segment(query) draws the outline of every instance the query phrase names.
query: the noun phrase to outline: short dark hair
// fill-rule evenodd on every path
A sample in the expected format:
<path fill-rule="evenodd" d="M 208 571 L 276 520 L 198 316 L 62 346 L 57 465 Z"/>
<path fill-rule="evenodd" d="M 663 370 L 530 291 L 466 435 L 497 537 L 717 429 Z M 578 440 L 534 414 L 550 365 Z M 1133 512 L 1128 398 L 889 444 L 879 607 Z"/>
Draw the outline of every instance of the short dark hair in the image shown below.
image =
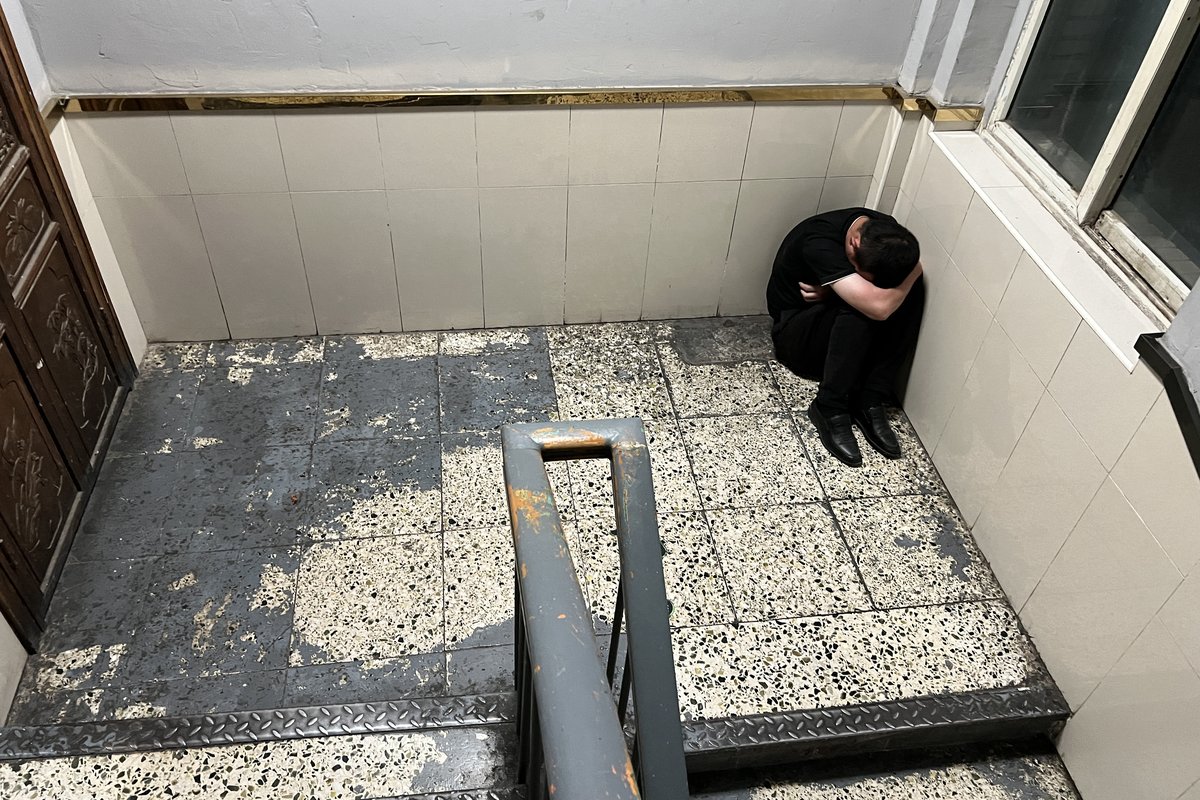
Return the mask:
<path fill-rule="evenodd" d="M 907 229 L 892 220 L 882 219 L 869 219 L 860 230 L 860 243 L 856 253 L 856 259 L 860 268 L 871 275 L 875 285 L 881 288 L 895 288 L 903 282 L 916 266 L 920 258 L 919 244 L 915 236 Z"/>

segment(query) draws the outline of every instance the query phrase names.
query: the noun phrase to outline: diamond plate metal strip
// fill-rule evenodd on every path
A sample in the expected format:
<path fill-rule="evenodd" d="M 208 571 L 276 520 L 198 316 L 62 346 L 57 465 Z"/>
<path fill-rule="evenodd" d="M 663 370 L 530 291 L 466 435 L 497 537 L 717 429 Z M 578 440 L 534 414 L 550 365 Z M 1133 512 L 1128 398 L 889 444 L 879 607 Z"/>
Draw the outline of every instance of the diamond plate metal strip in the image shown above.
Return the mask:
<path fill-rule="evenodd" d="M 381 798 L 381 800 L 525 800 L 526 793 L 523 787 L 511 787 L 506 789 L 487 789 L 455 791 L 387 798 Z"/>
<path fill-rule="evenodd" d="M 424 698 L 386 702 L 320 706 L 179 717 L 110 721 L 64 725 L 0 728 L 0 760 L 10 760 L 187 748 L 289 739 L 472 726 L 509 722 L 515 719 L 515 701 L 510 694 Z"/>
<path fill-rule="evenodd" d="M 1011 723 L 1044 723 L 1047 730 L 1069 717 L 1069 708 L 1060 691 L 1051 683 L 882 702 L 828 709 L 786 712 L 703 721 L 685 722 L 684 727 L 685 754 L 696 756 L 722 751 L 739 751 L 794 743 L 797 750 L 835 745 L 840 741 L 879 739 L 887 736 L 984 725 L 1002 726 Z"/>

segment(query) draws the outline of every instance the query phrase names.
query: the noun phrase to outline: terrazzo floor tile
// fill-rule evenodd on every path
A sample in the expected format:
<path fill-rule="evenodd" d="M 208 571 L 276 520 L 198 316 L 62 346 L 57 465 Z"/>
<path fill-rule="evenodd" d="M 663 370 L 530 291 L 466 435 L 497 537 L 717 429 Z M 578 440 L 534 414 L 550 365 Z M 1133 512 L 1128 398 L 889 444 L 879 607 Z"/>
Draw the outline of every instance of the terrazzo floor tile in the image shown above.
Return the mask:
<path fill-rule="evenodd" d="M 867 610 L 872 606 L 832 515 L 822 503 L 707 512 L 717 550 L 728 581 L 739 621 L 751 621 Z"/>
<path fill-rule="evenodd" d="M 702 504 L 677 421 L 672 418 L 644 420 L 643 424 L 651 459 L 651 466 L 656 507 L 659 512 L 687 511 L 701 508 Z M 571 484 L 579 515 L 594 515 L 603 510 L 606 519 L 612 517 L 613 502 L 611 464 L 607 459 L 580 459 L 570 463 Z"/>
<path fill-rule="evenodd" d="M 779 362 L 772 359 L 769 363 L 770 370 L 778 385 L 786 408 L 793 411 L 805 411 L 815 399 L 819 384 L 815 381 L 800 377 Z"/>
<path fill-rule="evenodd" d="M 313 545 L 304 550 L 297 579 L 294 625 L 289 666 L 379 659 L 444 650 L 441 536 L 435 535 L 413 535 L 347 540 Z"/>
<path fill-rule="evenodd" d="M 416 359 L 438 355 L 438 334 L 433 332 L 399 333 L 329 336 L 325 337 L 324 361 L 329 364 L 339 366 L 366 361 L 385 361 L 395 359 Z"/>
<path fill-rule="evenodd" d="M 497 430 L 503 423 L 546 421 L 557 417 L 557 405 L 548 354 L 545 350 L 527 349 L 484 353 L 479 355 L 438 357 L 438 378 L 441 430 L 446 433 Z"/>
<path fill-rule="evenodd" d="M 237 447 L 252 441 L 262 445 L 303 444 L 313 441 L 317 415 L 319 377 L 322 367 L 317 363 L 300 363 L 287 366 L 253 365 L 206 369 L 199 387 L 192 421 L 191 444 L 197 449 L 216 446 Z"/>
<path fill-rule="evenodd" d="M 582 325 L 568 327 L 565 332 L 551 338 L 550 354 L 554 382 L 562 419 L 640 418 L 645 419 L 664 419 L 673 416 L 671 400 L 653 342 L 642 328 L 610 325 Z"/>
<path fill-rule="evenodd" d="M 803 412 L 796 413 L 794 417 L 802 438 L 826 494 L 832 499 L 879 497 L 906 494 L 931 494 L 944 492 L 935 467 L 901 410 L 891 409 L 888 415 L 901 445 L 903 456 L 899 459 L 888 459 L 873 449 L 855 426 L 855 431 L 863 457 L 863 465 L 859 468 L 851 468 L 842 464 L 825 449 L 813 424 Z"/>
<path fill-rule="evenodd" d="M 885 608 L 1003 597 L 1003 593 L 962 521 L 949 501 L 939 497 L 910 496 L 868 500 L 835 502 L 831 504 L 865 582 L 877 607 Z"/>
<path fill-rule="evenodd" d="M 192 678 L 275 669 L 285 667 L 292 616 L 297 559 L 297 548 L 213 551 L 200 558 L 190 553 L 166 556 L 156 562 L 147 597 L 153 612 L 145 627 L 138 629 L 113 684 L 130 685 L 184 677 Z"/>
<path fill-rule="evenodd" d="M 109 449 L 109 454 L 137 454 L 166 453 L 190 447 L 187 438 L 190 432 L 191 418 L 201 374 L 198 370 L 155 371 L 148 369 L 139 375 L 129 396 Z"/>
<path fill-rule="evenodd" d="M 280 366 L 315 363 L 323 359 L 324 346 L 322 337 L 296 337 L 273 339 L 249 339 L 212 342 L 207 355 L 207 365 L 211 367 Z"/>
<path fill-rule="evenodd" d="M 810 502 L 825 498 L 791 418 L 784 415 L 752 415 L 680 420 L 681 430 L 692 464 L 705 508 L 739 507 Z"/>
<path fill-rule="evenodd" d="M 286 690 L 283 703 L 286 707 L 383 701 L 412 697 L 442 696 L 446 694 L 445 659 L 441 652 L 404 657 L 288 668 Z"/>
<path fill-rule="evenodd" d="M 72 561 L 112 560 L 155 556 L 186 549 L 187 537 L 166 536 L 163 523 L 171 507 L 174 486 L 176 455 L 153 455 L 108 458 L 101 470 L 70 553 Z"/>
<path fill-rule="evenodd" d="M 160 371 L 170 371 L 196 369 L 207 366 L 209 352 L 211 348 L 211 342 L 182 342 L 178 343 L 150 343 L 139 367 L 139 372 Z"/>
<path fill-rule="evenodd" d="M 515 571 L 511 529 L 506 526 L 500 527 L 445 532 L 444 538 L 446 645 L 448 649 L 510 644 L 513 640 L 514 592 Z"/>
<path fill-rule="evenodd" d="M 214 448 L 178 454 L 175 460 L 175 478 L 170 500 L 170 509 L 164 524 L 167 534 L 178 536 L 189 550 L 204 551 L 288 546 L 296 543 L 299 527 L 302 523 L 303 500 L 307 496 L 310 483 L 310 445 L 250 446 L 238 448 Z"/>
<path fill-rule="evenodd" d="M 424 793 L 512 785 L 516 773 L 509 754 L 517 747 L 511 725 L 408 733 L 336 736 L 201 748 L 40 760 L 0 765 L 0 795 L 11 800 L 43 800 L 48 797 L 123 800 L 134 796 L 238 800 L 267 797 L 321 800 L 332 798 L 382 798 Z"/>
<path fill-rule="evenodd" d="M 99 689 L 54 691 L 22 689 L 18 690 L 5 724 L 9 726 L 35 726 L 92 722 L 102 717 L 101 711 L 105 690 Z"/>
<path fill-rule="evenodd" d="M 663 571 L 672 627 L 732 622 L 734 617 L 727 586 L 704 515 L 700 512 L 658 515 L 658 528 L 663 550 Z M 616 535 L 608 524 L 582 524 L 577 525 L 580 559 L 577 567 L 585 586 L 598 632 L 611 630 L 619 578 L 619 558 Z"/>
<path fill-rule="evenodd" d="M 318 439 L 334 441 L 375 438 L 391 435 L 424 436 L 437 434 L 439 424 L 437 406 L 437 364 L 434 356 L 415 359 L 379 359 L 351 360 L 327 364 L 321 383 L 321 417 L 317 429 Z"/>
<path fill-rule="evenodd" d="M 515 655 L 513 645 L 451 650 L 446 653 L 446 675 L 449 695 L 457 695 L 502 693 L 514 691 Z"/>
<path fill-rule="evenodd" d="M 672 632 L 681 709 L 685 719 L 705 719 L 797 709 L 815 709 L 1016 685 L 1026 680 L 1034 662 L 1013 611 L 1001 602 L 980 602 L 742 624 L 678 629 Z"/>
<path fill-rule="evenodd" d="M 659 345 L 659 352 L 663 368 L 669 384 L 673 401 L 679 416 L 683 418 L 735 414 L 771 413 L 785 410 L 769 368 L 765 362 L 754 361 L 729 364 L 714 364 L 694 365 L 686 363 L 671 345 Z"/>
<path fill-rule="evenodd" d="M 547 350 L 547 328 L 527 327 L 525 328 L 510 328 L 452 331 L 438 333 L 439 353 L 446 356 L 464 356 L 492 354 L 514 351 Z"/>
<path fill-rule="evenodd" d="M 446 530 L 493 527 L 510 524 L 503 478 L 503 458 L 498 434 L 467 433 L 442 436 L 442 469 L 443 525 Z M 560 518 L 564 522 L 574 519 L 571 470 L 566 461 L 546 464 Z"/>
<path fill-rule="evenodd" d="M 109 689 L 104 694 L 99 717 L 103 719 L 128 719 L 214 713 L 237 710 L 278 708 L 283 706 L 285 679 L 284 669 L 158 681 L 152 683 Z"/>
<path fill-rule="evenodd" d="M 304 537 L 321 540 L 439 532 L 441 524 L 441 455 L 437 438 L 390 438 L 348 442 L 319 442 L 313 447 L 312 488 L 305 512 L 308 519 L 303 530 Z"/>

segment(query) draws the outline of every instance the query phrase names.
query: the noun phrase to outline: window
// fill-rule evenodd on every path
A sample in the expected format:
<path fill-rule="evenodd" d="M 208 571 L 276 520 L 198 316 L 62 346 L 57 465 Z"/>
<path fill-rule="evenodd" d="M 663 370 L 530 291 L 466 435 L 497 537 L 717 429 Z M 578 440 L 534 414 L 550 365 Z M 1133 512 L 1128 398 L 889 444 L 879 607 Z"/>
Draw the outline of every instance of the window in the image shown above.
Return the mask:
<path fill-rule="evenodd" d="M 1013 153 L 1043 178 L 1042 185 L 1073 220 L 1107 242 L 1170 308 L 1177 308 L 1200 277 L 1200 158 L 1189 145 L 1191 136 L 1200 136 L 1200 46 L 1192 44 L 1197 25 L 1196 0 L 1035 0 L 1029 24 L 1021 38 L 1014 64 L 1002 88 L 994 132 Z"/>

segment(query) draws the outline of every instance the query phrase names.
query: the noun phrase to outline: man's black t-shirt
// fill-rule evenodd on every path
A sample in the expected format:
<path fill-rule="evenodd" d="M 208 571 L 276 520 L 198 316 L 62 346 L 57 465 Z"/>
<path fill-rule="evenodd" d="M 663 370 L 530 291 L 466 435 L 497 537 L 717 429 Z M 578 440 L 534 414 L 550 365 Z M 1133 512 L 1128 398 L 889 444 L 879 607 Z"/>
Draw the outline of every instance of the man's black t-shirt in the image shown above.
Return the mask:
<path fill-rule="evenodd" d="M 786 236 L 777 254 L 767 289 L 767 302 L 770 315 L 777 321 L 782 311 L 805 307 L 799 286 L 801 282 L 811 285 L 828 285 L 855 272 L 845 252 L 845 239 L 848 229 L 859 217 L 866 216 L 872 219 L 894 220 L 891 216 L 866 208 L 848 208 L 817 215 L 802 221 Z"/>

